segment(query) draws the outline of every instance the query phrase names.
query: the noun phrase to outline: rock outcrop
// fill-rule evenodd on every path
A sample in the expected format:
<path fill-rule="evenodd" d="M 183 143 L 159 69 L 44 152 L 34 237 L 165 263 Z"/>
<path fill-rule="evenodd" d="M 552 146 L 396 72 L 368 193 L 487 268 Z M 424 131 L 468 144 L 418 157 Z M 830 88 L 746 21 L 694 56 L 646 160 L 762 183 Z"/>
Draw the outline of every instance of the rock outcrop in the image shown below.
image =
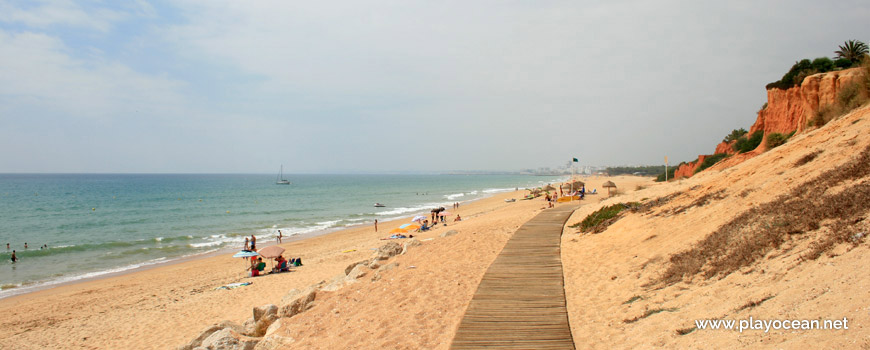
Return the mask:
<path fill-rule="evenodd" d="M 768 103 L 759 111 L 755 122 L 749 129 L 749 135 L 758 130 L 762 130 L 765 136 L 753 155 L 765 150 L 766 146 L 767 135 L 771 133 L 782 133 L 787 134 L 793 132 L 799 133 L 807 130 L 808 122 L 822 107 L 836 102 L 838 94 L 845 87 L 861 79 L 863 75 L 861 68 L 843 70 L 817 74 L 806 77 L 800 85 L 785 90 L 776 88 L 767 90 Z M 700 155 L 698 161 L 680 165 L 675 172 L 674 178 L 691 177 L 707 155 Z M 730 142 L 723 142 L 717 145 L 714 154 L 724 153 L 731 154 L 735 153 L 732 147 L 735 141 Z M 727 165 L 733 165 L 750 157 L 731 158 Z"/>

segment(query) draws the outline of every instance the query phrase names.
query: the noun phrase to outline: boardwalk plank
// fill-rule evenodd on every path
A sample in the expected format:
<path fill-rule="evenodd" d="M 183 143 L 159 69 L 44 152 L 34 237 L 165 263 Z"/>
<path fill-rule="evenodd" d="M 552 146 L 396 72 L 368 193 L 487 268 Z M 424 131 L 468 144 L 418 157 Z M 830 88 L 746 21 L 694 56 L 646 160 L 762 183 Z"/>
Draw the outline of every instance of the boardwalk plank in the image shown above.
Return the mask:
<path fill-rule="evenodd" d="M 564 284 L 560 252 L 561 235 L 564 224 L 576 208 L 572 206 L 563 206 L 544 211 L 518 229 L 486 272 L 461 322 L 451 345 L 452 349 L 575 349 L 569 326 L 565 301 Z"/>

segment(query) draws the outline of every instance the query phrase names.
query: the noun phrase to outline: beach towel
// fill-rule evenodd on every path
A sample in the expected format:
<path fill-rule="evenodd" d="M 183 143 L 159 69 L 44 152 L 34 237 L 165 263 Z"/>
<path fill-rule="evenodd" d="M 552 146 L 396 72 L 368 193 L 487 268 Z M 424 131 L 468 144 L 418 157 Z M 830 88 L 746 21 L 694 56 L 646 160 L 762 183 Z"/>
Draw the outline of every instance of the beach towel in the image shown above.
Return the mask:
<path fill-rule="evenodd" d="M 251 282 L 239 282 L 237 283 L 233 283 L 215 288 L 216 290 L 223 289 L 227 290 L 249 285 L 253 283 Z"/>

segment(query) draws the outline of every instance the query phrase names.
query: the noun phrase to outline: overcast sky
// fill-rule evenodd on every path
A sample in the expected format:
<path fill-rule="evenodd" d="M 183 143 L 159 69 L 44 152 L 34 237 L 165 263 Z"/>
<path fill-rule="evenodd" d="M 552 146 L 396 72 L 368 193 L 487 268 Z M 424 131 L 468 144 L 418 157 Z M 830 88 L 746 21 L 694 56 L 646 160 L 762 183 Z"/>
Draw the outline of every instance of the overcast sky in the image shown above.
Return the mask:
<path fill-rule="evenodd" d="M 797 59 L 830 56 L 847 39 L 869 40 L 870 3 L 866 1 L 405 1 L 118 1 L 0 1 L 0 172 L 125 172 L 274 173 L 282 163 L 287 173 L 471 170 L 508 170 L 563 165 L 574 156 L 589 165 L 660 164 L 666 154 L 673 163 L 710 152 L 731 129 L 750 126 L 766 99 L 765 84 L 779 79 Z"/>

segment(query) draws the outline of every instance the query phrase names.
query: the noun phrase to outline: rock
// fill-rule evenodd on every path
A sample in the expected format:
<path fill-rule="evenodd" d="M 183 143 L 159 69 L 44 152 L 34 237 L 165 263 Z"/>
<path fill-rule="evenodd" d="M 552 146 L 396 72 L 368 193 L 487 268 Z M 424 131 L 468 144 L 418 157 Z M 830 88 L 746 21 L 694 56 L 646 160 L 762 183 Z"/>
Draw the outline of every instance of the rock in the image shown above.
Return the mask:
<path fill-rule="evenodd" d="M 275 314 L 269 314 L 264 316 L 258 321 L 255 324 L 253 332 L 248 334 L 250 336 L 257 337 L 261 337 L 265 334 L 267 330 L 279 317 Z"/>
<path fill-rule="evenodd" d="M 376 282 L 382 278 L 382 273 L 393 269 L 399 266 L 398 262 L 394 262 L 389 264 L 382 266 L 376 271 L 371 280 L 372 282 Z"/>
<path fill-rule="evenodd" d="M 253 308 L 253 316 L 255 323 L 261 319 L 270 315 L 276 315 L 278 310 L 277 306 L 273 304 L 269 304 L 258 307 Z"/>
<path fill-rule="evenodd" d="M 294 300 L 301 294 L 302 294 L 302 291 L 298 289 L 292 289 L 283 297 L 282 298 L 281 303 L 280 303 L 282 306 L 288 304 Z"/>
<path fill-rule="evenodd" d="M 201 346 L 211 350 L 220 350 L 241 349 L 241 344 L 239 340 L 239 335 L 230 329 L 223 329 L 213 333 L 205 339 L 202 342 Z"/>
<path fill-rule="evenodd" d="M 457 234 L 459 233 L 455 230 L 450 230 L 441 234 L 440 237 L 447 237 L 452 236 Z"/>
<path fill-rule="evenodd" d="M 284 349 L 290 347 L 296 340 L 290 337 L 282 336 L 277 334 L 273 334 L 266 336 L 261 340 L 260 340 L 254 350 L 267 350 Z"/>
<path fill-rule="evenodd" d="M 389 242 L 379 248 L 375 254 L 375 259 L 380 260 L 385 260 L 389 258 L 399 254 L 402 250 L 402 246 L 395 242 Z"/>
<path fill-rule="evenodd" d="M 280 317 L 287 318 L 292 317 L 311 308 L 316 297 L 318 290 L 317 288 L 309 287 L 306 292 L 301 294 L 291 302 L 281 307 L 279 314 Z"/>
<path fill-rule="evenodd" d="M 415 238 L 412 238 L 408 240 L 403 244 L 403 248 L 401 254 L 403 255 L 412 247 L 416 247 L 422 245 L 422 244 L 419 240 Z"/>
<path fill-rule="evenodd" d="M 378 269 L 379 272 L 383 272 L 391 270 L 399 266 L 399 264 L 398 262 L 394 262 L 383 266 Z"/>
<path fill-rule="evenodd" d="M 368 260 L 364 260 L 353 263 L 347 266 L 345 270 L 345 275 L 349 274 L 357 265 L 367 265 L 373 260 L 371 259 L 366 259 Z"/>
<path fill-rule="evenodd" d="M 340 274 L 335 276 L 332 280 L 319 290 L 330 292 L 336 291 L 343 287 L 345 280 L 346 274 Z"/>
<path fill-rule="evenodd" d="M 376 269 L 380 267 L 381 266 L 379 260 L 375 259 L 373 259 L 369 265 L 368 267 L 371 269 Z"/>
<path fill-rule="evenodd" d="M 283 322 L 282 323 L 283 318 L 280 318 L 274 321 L 268 328 L 264 334 L 264 337 L 270 335 L 274 333 L 281 327 Z"/>
<path fill-rule="evenodd" d="M 350 282 L 351 283 L 356 282 L 357 279 L 364 276 L 366 273 L 368 269 L 368 267 L 362 264 L 358 265 L 356 265 L 353 270 L 350 271 L 347 275 L 345 279 L 346 282 Z"/>
<path fill-rule="evenodd" d="M 204 340 L 210 336 L 214 333 L 224 328 L 216 324 L 205 328 L 197 337 L 187 344 L 182 346 L 177 347 L 177 350 L 190 350 L 200 346 Z"/>
<path fill-rule="evenodd" d="M 255 322 L 254 318 L 250 318 L 244 323 L 243 327 L 243 331 L 242 334 L 251 334 L 255 333 L 256 320 Z"/>
<path fill-rule="evenodd" d="M 226 320 L 221 322 L 218 325 L 221 329 L 228 328 L 238 333 L 243 333 L 244 329 L 244 327 L 235 322 L 234 322 Z"/>

